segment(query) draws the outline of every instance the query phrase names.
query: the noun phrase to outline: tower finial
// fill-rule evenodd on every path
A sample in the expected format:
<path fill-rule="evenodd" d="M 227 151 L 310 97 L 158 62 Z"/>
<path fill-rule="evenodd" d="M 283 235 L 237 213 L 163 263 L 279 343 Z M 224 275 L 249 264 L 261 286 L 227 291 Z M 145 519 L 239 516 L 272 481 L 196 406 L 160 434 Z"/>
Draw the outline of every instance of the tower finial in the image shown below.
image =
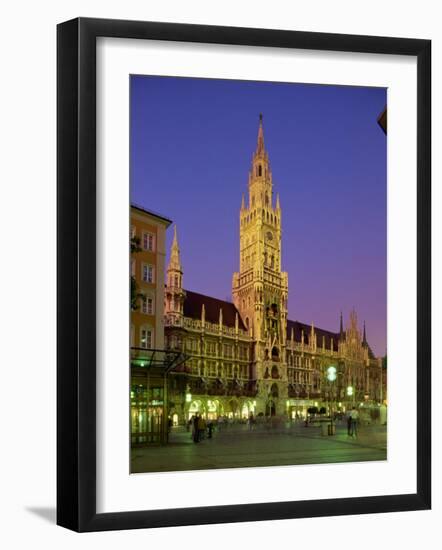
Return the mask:
<path fill-rule="evenodd" d="M 343 317 L 342 312 L 341 310 L 340 317 L 340 340 L 342 341 L 344 338 L 343 319 Z"/>
<path fill-rule="evenodd" d="M 264 145 L 263 124 L 263 120 L 262 113 L 260 113 L 259 118 L 259 128 L 258 132 L 257 149 L 255 153 L 260 154 L 264 152 Z"/>
<path fill-rule="evenodd" d="M 364 345 L 367 345 L 366 332 L 366 326 L 365 321 L 364 319 L 363 326 L 363 340 L 362 344 Z"/>

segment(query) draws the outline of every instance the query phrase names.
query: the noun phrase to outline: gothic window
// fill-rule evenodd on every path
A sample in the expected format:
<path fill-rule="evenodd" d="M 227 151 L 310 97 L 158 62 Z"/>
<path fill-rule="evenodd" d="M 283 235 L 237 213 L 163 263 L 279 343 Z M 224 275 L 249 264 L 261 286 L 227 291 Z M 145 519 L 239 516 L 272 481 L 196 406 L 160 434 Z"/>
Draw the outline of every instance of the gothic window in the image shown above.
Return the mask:
<path fill-rule="evenodd" d="M 269 202 L 269 198 L 267 192 L 265 195 L 265 205 L 268 206 Z M 268 213 L 267 214 L 268 216 Z"/>
<path fill-rule="evenodd" d="M 179 286 L 178 279 L 179 281 L 178 276 L 178 275 L 175 275 L 174 280 L 175 287 L 178 287 Z"/>
<path fill-rule="evenodd" d="M 262 176 L 262 168 L 260 164 L 258 167 L 258 176 Z"/>
<path fill-rule="evenodd" d="M 251 202 L 253 208 L 255 204 L 255 197 L 256 196 L 252 195 L 252 200 Z"/>

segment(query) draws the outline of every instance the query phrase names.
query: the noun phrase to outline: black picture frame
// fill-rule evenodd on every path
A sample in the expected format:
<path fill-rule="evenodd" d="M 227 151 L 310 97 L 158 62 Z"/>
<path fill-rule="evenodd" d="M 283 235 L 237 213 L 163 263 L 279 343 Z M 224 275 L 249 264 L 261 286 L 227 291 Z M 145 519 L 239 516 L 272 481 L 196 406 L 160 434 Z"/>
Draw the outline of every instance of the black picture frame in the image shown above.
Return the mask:
<path fill-rule="evenodd" d="M 58 56 L 57 61 L 57 140 L 58 219 L 57 310 L 58 333 L 57 342 L 57 524 L 79 532 L 250 521 L 418 510 L 430 509 L 431 503 L 431 274 L 431 207 L 431 40 L 348 35 L 181 24 L 80 18 L 58 24 L 57 33 Z M 108 37 L 237 45 L 295 48 L 315 50 L 405 55 L 417 57 L 417 408 L 417 492 L 413 494 L 217 506 L 176 509 L 151 510 L 111 513 L 96 513 L 96 251 L 96 41 L 97 37 Z"/>

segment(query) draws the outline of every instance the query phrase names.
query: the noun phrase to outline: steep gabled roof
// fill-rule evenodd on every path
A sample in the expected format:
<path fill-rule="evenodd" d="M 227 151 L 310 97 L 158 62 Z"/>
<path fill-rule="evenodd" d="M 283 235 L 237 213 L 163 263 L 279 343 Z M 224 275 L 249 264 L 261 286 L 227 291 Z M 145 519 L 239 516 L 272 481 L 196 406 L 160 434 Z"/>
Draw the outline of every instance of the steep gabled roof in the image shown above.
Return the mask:
<path fill-rule="evenodd" d="M 222 308 L 223 325 L 230 327 L 235 327 L 235 317 L 238 312 L 238 324 L 240 329 L 246 330 L 246 328 L 237 309 L 233 303 L 222 300 L 212 297 L 204 295 L 191 291 L 186 290 L 186 296 L 183 309 L 184 316 L 196 319 L 201 319 L 201 314 L 203 303 L 205 308 L 205 317 L 206 321 L 215 324 L 219 323 L 219 312 Z"/>
<path fill-rule="evenodd" d="M 304 332 L 304 344 L 309 344 L 310 333 L 311 331 L 311 326 L 297 321 L 287 320 L 287 340 L 291 340 L 291 332 L 293 327 L 295 342 L 301 342 L 302 334 L 302 329 Z M 314 329 L 316 334 L 318 347 L 322 347 L 323 337 L 325 337 L 325 345 L 326 349 L 331 349 L 331 339 L 333 339 L 334 350 L 337 351 L 339 338 L 339 333 L 325 330 L 315 326 Z"/>
<path fill-rule="evenodd" d="M 304 332 L 304 344 L 308 345 L 311 331 L 311 325 L 310 325 L 297 321 L 287 320 L 287 340 L 291 340 L 291 332 L 293 327 L 295 341 L 300 343 L 302 336 L 302 329 Z M 334 351 L 338 351 L 338 343 L 340 339 L 340 332 L 334 332 L 319 328 L 315 326 L 314 328 L 317 339 L 317 347 L 322 349 L 323 337 L 325 337 L 325 348 L 330 350 L 331 346 L 331 339 L 333 339 L 333 347 Z M 367 342 L 369 359 L 375 359 L 375 355 Z"/>

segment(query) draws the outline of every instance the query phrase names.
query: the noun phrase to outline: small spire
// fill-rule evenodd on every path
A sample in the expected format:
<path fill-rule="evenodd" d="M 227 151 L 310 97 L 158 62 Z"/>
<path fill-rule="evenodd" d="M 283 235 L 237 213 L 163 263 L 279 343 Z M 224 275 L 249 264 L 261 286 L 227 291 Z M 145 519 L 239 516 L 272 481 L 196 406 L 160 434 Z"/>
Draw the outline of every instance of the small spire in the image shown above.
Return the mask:
<path fill-rule="evenodd" d="M 223 317 L 222 308 L 220 308 L 219 313 L 219 325 L 222 326 L 223 322 Z"/>
<path fill-rule="evenodd" d="M 182 273 L 183 272 L 180 257 L 180 251 L 178 243 L 177 234 L 177 228 L 175 223 L 174 228 L 174 233 L 173 240 L 171 248 L 170 257 L 168 266 L 167 271 L 176 271 Z"/>
<path fill-rule="evenodd" d="M 245 208 L 245 199 L 244 192 L 242 195 L 241 210 L 244 210 Z"/>
<path fill-rule="evenodd" d="M 341 310 L 340 317 L 340 340 L 342 341 L 344 338 L 343 319 L 343 317 L 342 312 Z"/>
<path fill-rule="evenodd" d="M 367 345 L 366 332 L 366 326 L 365 321 L 364 319 L 363 328 L 363 340 L 362 344 L 366 346 Z"/>
<path fill-rule="evenodd" d="M 277 193 L 276 200 L 276 209 L 279 210 L 280 210 L 280 202 L 279 193 Z"/>
<path fill-rule="evenodd" d="M 205 306 L 203 302 L 201 312 L 201 320 L 204 325 L 205 322 Z"/>

